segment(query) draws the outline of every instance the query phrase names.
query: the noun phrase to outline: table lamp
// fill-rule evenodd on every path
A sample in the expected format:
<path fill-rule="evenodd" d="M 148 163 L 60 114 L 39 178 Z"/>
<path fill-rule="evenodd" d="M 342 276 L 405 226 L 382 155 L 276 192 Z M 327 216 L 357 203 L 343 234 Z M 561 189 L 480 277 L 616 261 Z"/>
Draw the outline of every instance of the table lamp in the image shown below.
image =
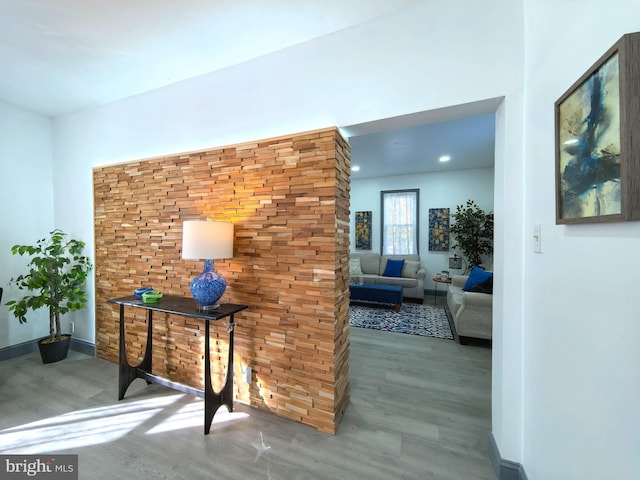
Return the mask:
<path fill-rule="evenodd" d="M 204 271 L 190 282 L 190 290 L 193 297 L 199 305 L 199 310 L 212 310 L 220 307 L 218 301 L 222 296 L 226 288 L 226 280 L 214 270 L 214 259 L 233 258 L 233 235 L 234 231 L 233 224 L 228 222 L 190 220 L 183 223 L 182 259 L 192 259 L 205 260 Z"/>

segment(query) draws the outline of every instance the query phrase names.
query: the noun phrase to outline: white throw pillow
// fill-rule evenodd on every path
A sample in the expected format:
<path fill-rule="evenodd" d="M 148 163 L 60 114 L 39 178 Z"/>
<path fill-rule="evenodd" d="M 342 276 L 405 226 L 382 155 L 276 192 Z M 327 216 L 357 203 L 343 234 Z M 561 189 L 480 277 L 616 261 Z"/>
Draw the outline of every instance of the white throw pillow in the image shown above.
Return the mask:
<path fill-rule="evenodd" d="M 361 267 L 361 263 L 359 258 L 355 258 L 357 259 L 350 259 L 349 262 L 349 271 L 350 275 L 363 275 L 363 273 Z"/>
<path fill-rule="evenodd" d="M 402 271 L 402 277 L 409 278 L 416 278 L 418 270 L 420 269 L 421 265 L 419 261 L 409 261 L 405 260 Z"/>

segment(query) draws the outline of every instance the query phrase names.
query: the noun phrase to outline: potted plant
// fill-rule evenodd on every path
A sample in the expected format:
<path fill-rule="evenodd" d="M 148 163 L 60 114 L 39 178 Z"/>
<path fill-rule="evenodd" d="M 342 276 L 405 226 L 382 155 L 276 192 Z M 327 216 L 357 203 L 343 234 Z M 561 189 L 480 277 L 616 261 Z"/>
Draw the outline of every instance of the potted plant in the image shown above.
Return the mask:
<path fill-rule="evenodd" d="M 28 272 L 10 280 L 18 289 L 30 292 L 21 299 L 7 302 L 8 310 L 13 312 L 20 323 L 25 323 L 28 311 L 46 307 L 49 311 L 50 334 L 38 342 L 43 362 L 50 363 L 61 360 L 67 356 L 71 335 L 61 334 L 60 315 L 79 310 L 86 306 L 87 298 L 84 289 L 87 277 L 92 268 L 90 260 L 82 254 L 85 243 L 71 238 L 61 230 L 55 229 L 49 233 L 48 237 L 38 240 L 34 246 L 24 245 L 15 245 L 10 249 L 13 255 L 29 255 Z"/>
<path fill-rule="evenodd" d="M 465 273 L 470 271 L 473 266 L 480 266 L 482 263 L 482 255 L 491 255 L 493 252 L 493 237 L 494 225 L 493 212 L 484 212 L 473 200 L 467 200 L 466 205 L 458 205 L 455 213 L 451 217 L 456 221 L 450 228 L 450 232 L 455 235 L 455 242 L 452 248 L 459 248 L 467 259 L 468 263 Z"/>

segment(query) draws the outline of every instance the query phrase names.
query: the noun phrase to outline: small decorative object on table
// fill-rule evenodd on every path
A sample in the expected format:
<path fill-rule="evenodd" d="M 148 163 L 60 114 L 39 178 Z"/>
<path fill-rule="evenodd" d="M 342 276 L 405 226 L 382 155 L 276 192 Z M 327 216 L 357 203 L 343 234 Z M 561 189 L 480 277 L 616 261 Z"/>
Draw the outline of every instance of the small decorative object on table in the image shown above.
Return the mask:
<path fill-rule="evenodd" d="M 143 287 L 136 289 L 134 292 L 134 294 L 137 298 L 142 299 L 143 294 L 147 292 L 153 291 L 153 288 L 151 287 Z"/>
<path fill-rule="evenodd" d="M 163 295 L 161 292 L 152 290 L 151 291 L 147 291 L 142 294 L 142 299 L 144 303 L 155 303 L 159 301 L 162 297 Z"/>

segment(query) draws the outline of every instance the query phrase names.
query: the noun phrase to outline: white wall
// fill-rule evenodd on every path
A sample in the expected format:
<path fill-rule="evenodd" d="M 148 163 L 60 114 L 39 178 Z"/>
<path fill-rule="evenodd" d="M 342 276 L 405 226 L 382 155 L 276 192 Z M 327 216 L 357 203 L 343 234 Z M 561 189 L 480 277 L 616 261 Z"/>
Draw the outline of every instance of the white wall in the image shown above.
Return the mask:
<path fill-rule="evenodd" d="M 523 460 L 530 480 L 605 479 L 628 480 L 640 478 L 640 411 L 638 407 L 640 395 L 640 314 L 634 299 L 638 293 L 638 272 L 640 268 L 640 222 L 561 226 L 555 225 L 554 182 L 554 103 L 622 34 L 640 31 L 640 3 L 634 0 L 567 2 L 537 0 L 525 2 L 527 25 L 525 119 L 525 230 L 527 241 L 524 252 L 525 289 L 524 300 L 524 394 L 526 399 L 523 421 L 524 443 Z M 533 254 L 532 231 L 534 223 L 543 225 L 543 254 Z M 632 108 L 639 108 L 636 100 Z"/>
<path fill-rule="evenodd" d="M 53 217 L 52 136 L 52 121 L 45 117 L 0 102 L 0 162 L 2 169 L 0 176 L 0 266 L 0 285 L 4 290 L 0 312 L 0 348 L 21 343 L 48 335 L 48 312 L 42 309 L 27 315 L 28 323 L 21 325 L 14 317 L 9 315 L 5 302 L 19 298 L 23 295 L 17 288 L 8 285 L 9 279 L 26 272 L 26 258 L 12 255 L 9 251 L 14 244 L 32 244 L 38 239 L 46 235 L 53 228 Z"/>
<path fill-rule="evenodd" d="M 493 369 L 494 404 L 493 419 L 497 442 L 510 460 L 520 461 L 522 449 L 521 413 L 522 407 L 521 348 L 522 242 L 522 172 L 523 4 L 509 0 L 485 0 L 480 12 L 474 0 L 455 0 L 447 2 L 424 2 L 420 5 L 259 59 L 106 106 L 55 119 L 55 214 L 58 225 L 82 239 L 93 238 L 91 168 L 100 165 L 222 145 L 335 125 L 339 127 L 489 99 L 504 97 L 496 146 L 495 212 L 509 221 L 496 217 L 496 256 L 501 255 L 493 300 L 499 339 L 494 342 L 494 356 L 510 367 Z M 94 312 L 90 312 L 85 326 L 76 321 L 76 336 L 93 342 Z M 509 318 L 509 326 L 502 337 L 502 318 Z M 71 179 L 76 188 L 67 188 Z"/>
<path fill-rule="evenodd" d="M 640 443 L 640 419 L 636 400 L 640 395 L 640 348 L 640 319 L 633 301 L 640 258 L 638 222 L 585 226 L 556 226 L 554 222 L 553 103 L 621 34 L 640 30 L 640 4 L 635 0 L 560 2 L 549 0 L 495 0 L 484 2 L 480 11 L 472 0 L 425 2 L 421 6 L 198 79 L 57 120 L 55 130 L 55 224 L 91 240 L 92 236 L 91 167 L 98 165 L 225 144 L 332 125 L 343 126 L 489 98 L 506 97 L 497 113 L 495 187 L 496 236 L 493 365 L 493 432 L 503 457 L 524 464 L 530 480 L 633 479 L 640 470 L 637 448 Z M 543 224 L 543 254 L 533 254 L 532 225 Z M 36 144 L 44 141 L 46 128 L 38 128 L 29 120 Z M 29 220 L 15 217 L 26 239 L 32 238 Z M 85 339 L 93 340 L 93 317 L 84 330 Z M 24 188 L 8 198 L 29 201 Z M 20 132 L 2 138 L 3 165 L 7 161 L 5 141 Z M 1 109 L 0 120 L 15 118 Z M 2 176 L 1 186 L 16 184 Z M 36 163 L 47 155 L 29 155 Z M 19 145 L 20 149 L 32 150 L 33 145 Z"/>
<path fill-rule="evenodd" d="M 420 189 L 419 220 L 419 252 L 422 264 L 427 270 L 425 289 L 434 289 L 433 275 L 444 269 L 449 270 L 448 263 L 449 256 L 455 251 L 437 252 L 428 250 L 429 227 L 428 218 L 430 208 L 448 208 L 453 215 L 457 205 L 466 203 L 467 199 L 473 200 L 485 211 L 493 211 L 494 168 L 483 168 L 479 169 L 461 170 L 358 180 L 351 180 L 351 200 L 350 237 L 351 251 L 355 251 L 355 211 L 372 211 L 372 252 L 381 252 L 381 211 L 380 192 L 385 190 Z M 451 270 L 451 274 L 462 273 L 462 270 Z M 460 251 L 456 250 L 457 255 L 461 255 Z"/>
<path fill-rule="evenodd" d="M 426 2 L 410 9 L 230 68 L 102 107 L 55 119 L 55 187 L 56 219 L 60 225 L 83 239 L 93 238 L 91 169 L 95 166 L 222 145 L 336 125 L 342 126 L 513 94 L 521 88 L 522 7 L 508 0 L 494 0 L 483 3 L 484 17 L 478 17 L 476 3 L 471 0 L 458 0 L 444 4 Z M 91 311 L 88 323 L 76 322 L 76 336 L 93 342 L 95 320 Z M 66 188 L 69 177 L 75 180 L 76 189 Z M 514 143 L 521 146 L 521 139 L 515 139 Z"/>

